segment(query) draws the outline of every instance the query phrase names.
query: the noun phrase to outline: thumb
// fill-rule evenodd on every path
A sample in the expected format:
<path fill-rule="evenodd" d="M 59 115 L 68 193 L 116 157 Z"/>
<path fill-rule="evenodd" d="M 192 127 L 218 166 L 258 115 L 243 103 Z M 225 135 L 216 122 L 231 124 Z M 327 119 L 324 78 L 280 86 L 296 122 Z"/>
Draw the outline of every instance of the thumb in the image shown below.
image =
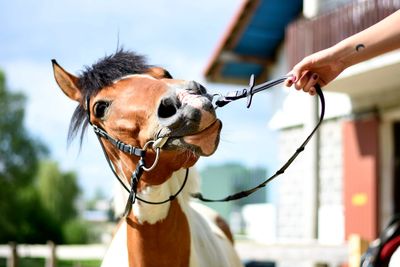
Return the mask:
<path fill-rule="evenodd" d="M 309 61 L 305 59 L 303 59 L 303 60 L 296 64 L 293 68 L 291 72 L 291 73 L 293 76 L 293 82 L 297 82 L 301 77 L 303 73 L 309 69 L 311 65 Z"/>

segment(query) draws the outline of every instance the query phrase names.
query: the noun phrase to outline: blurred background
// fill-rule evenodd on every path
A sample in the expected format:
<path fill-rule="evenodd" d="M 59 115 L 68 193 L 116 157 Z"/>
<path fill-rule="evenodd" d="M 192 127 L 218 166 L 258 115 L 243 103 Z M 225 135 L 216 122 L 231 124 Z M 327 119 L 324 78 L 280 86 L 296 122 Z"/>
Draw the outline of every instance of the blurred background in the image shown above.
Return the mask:
<path fill-rule="evenodd" d="M 112 207 L 114 196 L 119 187 L 105 161 L 95 135 L 90 131 L 86 134 L 81 147 L 77 139 L 68 146 L 66 140 L 69 124 L 75 105 L 65 97 L 56 84 L 52 75 L 51 59 L 55 59 L 69 72 L 77 74 L 87 65 L 116 51 L 118 46 L 144 54 L 150 63 L 164 67 L 175 77 L 200 82 L 211 92 L 222 92 L 245 88 L 252 73 L 259 82 L 282 77 L 304 56 L 328 47 L 382 19 L 400 8 L 400 0 L 252 0 L 186 1 L 182 0 L 136 1 L 132 0 L 102 1 L 85 0 L 57 1 L 44 0 L 36 1 L 0 1 L 0 245 L 0 266 L 6 266 L 15 244 L 41 244 L 47 256 L 57 243 L 58 266 L 97 266 L 117 222 Z M 323 124 L 304 152 L 284 174 L 265 189 L 243 200 L 225 204 L 210 205 L 226 218 L 236 236 L 239 253 L 248 266 L 355 266 L 368 241 L 374 240 L 393 214 L 400 212 L 400 89 L 400 51 L 395 51 L 348 69 L 334 82 L 326 88 L 327 115 Z M 314 127 L 318 118 L 318 100 L 306 94 L 279 86 L 269 91 L 257 94 L 249 111 L 241 101 L 216 111 L 224 124 L 219 148 L 215 154 L 198 162 L 197 166 L 202 177 L 202 193 L 214 199 L 257 185 L 281 167 Z M 21 245 L 17 250 L 21 257 L 19 266 L 44 266 L 50 259 L 35 255 L 31 247 Z M 93 254 L 79 247 L 88 257 L 70 256 L 60 250 L 74 248 L 66 244 L 97 244 L 84 246 L 95 250 Z"/>

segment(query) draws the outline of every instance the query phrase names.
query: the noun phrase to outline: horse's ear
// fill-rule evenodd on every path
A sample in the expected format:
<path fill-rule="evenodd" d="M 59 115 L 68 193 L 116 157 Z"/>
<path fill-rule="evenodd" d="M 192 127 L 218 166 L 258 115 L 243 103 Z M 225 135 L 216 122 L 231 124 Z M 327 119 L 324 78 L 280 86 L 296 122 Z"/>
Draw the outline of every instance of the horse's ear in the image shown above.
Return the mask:
<path fill-rule="evenodd" d="M 71 74 L 66 71 L 53 59 L 52 62 L 55 80 L 64 93 L 71 99 L 77 101 L 81 101 L 82 95 L 78 85 L 78 78 L 75 76 Z"/>
<path fill-rule="evenodd" d="M 161 78 L 171 79 L 173 78 L 171 74 L 166 70 L 162 68 L 158 67 L 152 67 L 147 70 L 146 74 L 148 74 L 157 79 L 163 79 Z"/>

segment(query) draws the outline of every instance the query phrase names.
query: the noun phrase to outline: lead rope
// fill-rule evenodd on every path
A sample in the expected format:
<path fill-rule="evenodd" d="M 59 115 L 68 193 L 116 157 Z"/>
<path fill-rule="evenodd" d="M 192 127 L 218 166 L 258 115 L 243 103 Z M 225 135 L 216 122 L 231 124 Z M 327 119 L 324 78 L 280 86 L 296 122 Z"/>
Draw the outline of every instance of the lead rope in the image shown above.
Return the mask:
<path fill-rule="evenodd" d="M 236 193 L 220 199 L 213 199 L 205 198 L 200 192 L 192 193 L 192 197 L 200 200 L 204 202 L 226 202 L 240 199 L 248 196 L 255 192 L 264 187 L 273 180 L 277 177 L 285 172 L 285 171 L 305 148 L 308 143 L 321 124 L 324 118 L 325 112 L 325 100 L 320 85 L 316 84 L 316 92 L 320 100 L 320 116 L 318 122 L 312 131 L 305 140 L 289 159 L 276 173 L 268 178 L 260 184 L 250 189 Z M 287 78 L 285 77 L 264 84 L 264 87 L 260 86 L 255 89 L 259 90 L 255 92 L 253 91 L 254 83 L 254 78 L 251 78 L 250 83 L 250 90 L 237 91 L 230 95 L 225 97 L 221 96 L 216 103 L 218 106 L 218 101 L 220 101 L 220 106 L 223 106 L 235 100 L 246 97 L 248 98 L 247 107 L 249 108 L 251 104 L 251 100 L 254 93 L 267 89 L 280 83 L 284 81 Z"/>

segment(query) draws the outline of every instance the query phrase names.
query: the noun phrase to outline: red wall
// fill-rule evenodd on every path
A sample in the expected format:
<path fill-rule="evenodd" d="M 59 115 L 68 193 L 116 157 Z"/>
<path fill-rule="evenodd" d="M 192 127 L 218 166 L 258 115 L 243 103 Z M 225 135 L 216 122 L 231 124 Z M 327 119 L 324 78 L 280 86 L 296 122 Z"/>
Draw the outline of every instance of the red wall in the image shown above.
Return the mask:
<path fill-rule="evenodd" d="M 368 240 L 372 240 L 377 237 L 378 221 L 378 199 L 379 149 L 379 137 L 378 133 L 379 129 L 379 123 L 377 118 L 369 118 L 365 119 L 345 122 L 343 129 L 344 133 L 343 137 L 344 165 L 344 183 L 345 217 L 345 235 L 347 240 L 349 234 L 358 234 Z"/>

